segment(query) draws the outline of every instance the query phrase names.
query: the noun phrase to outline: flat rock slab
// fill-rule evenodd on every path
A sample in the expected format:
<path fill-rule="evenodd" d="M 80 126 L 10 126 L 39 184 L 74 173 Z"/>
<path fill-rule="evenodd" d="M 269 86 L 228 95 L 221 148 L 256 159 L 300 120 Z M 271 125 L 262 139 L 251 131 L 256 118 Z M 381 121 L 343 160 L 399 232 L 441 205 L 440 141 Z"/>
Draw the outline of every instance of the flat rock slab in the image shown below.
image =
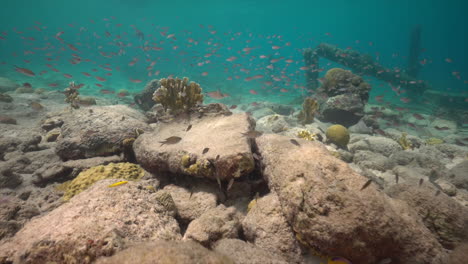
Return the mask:
<path fill-rule="evenodd" d="M 291 143 L 290 138 L 277 135 L 264 135 L 256 139 L 256 141 L 265 166 L 264 175 L 271 189 L 278 194 L 283 213 L 301 243 L 324 254 L 345 257 L 353 263 L 370 264 L 391 257 L 393 263 L 444 263 L 442 259 L 446 257 L 442 247 L 421 221 L 404 202 L 392 199 L 376 189 L 372 184 L 363 190 L 360 190 L 368 179 L 356 173 L 345 163 L 330 155 L 322 144 L 298 139 L 300 146 Z"/>
<path fill-rule="evenodd" d="M 61 133 L 57 140 L 56 152 L 63 160 L 88 158 L 100 156 L 109 156 L 120 153 L 124 150 L 123 141 L 126 139 L 136 138 L 138 135 L 137 129 L 145 130 L 149 129 L 144 115 L 136 110 L 124 105 L 113 105 L 111 106 L 96 106 L 74 110 L 71 112 L 62 114 L 60 117 L 64 122 L 61 128 Z"/>
<path fill-rule="evenodd" d="M 31 220 L 13 237 L 0 245 L 0 259 L 10 260 L 14 263 L 62 263 L 65 258 L 67 263 L 85 263 L 86 258 L 90 261 L 100 256 L 108 256 L 126 247 L 128 243 L 158 239 L 181 240 L 179 225 L 174 218 L 176 212 L 168 210 L 167 206 L 170 196 L 164 191 L 152 192 L 146 189 L 137 182 L 131 182 L 115 187 L 107 187 L 111 184 L 120 180 L 112 179 L 98 182 L 88 189 L 72 198 L 69 202 L 62 205 L 44 216 Z"/>
<path fill-rule="evenodd" d="M 185 174 L 197 177 L 204 177 L 212 179 L 228 180 L 232 178 L 238 178 L 251 172 L 254 168 L 254 161 L 252 156 L 250 139 L 241 134 L 253 129 L 255 124 L 252 118 L 246 114 L 234 114 L 231 115 L 206 116 L 200 119 L 194 118 L 189 122 L 176 121 L 158 124 L 153 132 L 142 134 L 135 142 L 133 146 L 136 158 L 139 164 L 146 170 L 153 173 L 168 172 Z M 181 137 L 180 142 L 173 144 L 160 144 L 166 139 L 174 136 Z M 187 131 L 189 123 L 192 127 Z M 205 148 L 208 148 L 207 152 L 203 154 Z"/>

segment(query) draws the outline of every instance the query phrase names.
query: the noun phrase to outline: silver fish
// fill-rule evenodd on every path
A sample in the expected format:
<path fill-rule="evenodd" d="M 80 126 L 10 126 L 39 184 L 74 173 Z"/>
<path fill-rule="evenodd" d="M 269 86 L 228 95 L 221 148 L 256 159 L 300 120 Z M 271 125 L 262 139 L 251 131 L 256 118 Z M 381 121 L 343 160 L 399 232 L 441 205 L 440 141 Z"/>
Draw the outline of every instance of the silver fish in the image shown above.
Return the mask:
<path fill-rule="evenodd" d="M 164 141 L 160 141 L 161 145 L 162 146 L 166 144 L 175 144 L 181 141 L 182 138 L 181 137 L 173 136 L 168 138 L 167 137 Z"/>
<path fill-rule="evenodd" d="M 241 134 L 249 138 L 256 138 L 262 135 L 263 133 L 263 132 L 252 130 L 245 133 L 243 133 Z"/>

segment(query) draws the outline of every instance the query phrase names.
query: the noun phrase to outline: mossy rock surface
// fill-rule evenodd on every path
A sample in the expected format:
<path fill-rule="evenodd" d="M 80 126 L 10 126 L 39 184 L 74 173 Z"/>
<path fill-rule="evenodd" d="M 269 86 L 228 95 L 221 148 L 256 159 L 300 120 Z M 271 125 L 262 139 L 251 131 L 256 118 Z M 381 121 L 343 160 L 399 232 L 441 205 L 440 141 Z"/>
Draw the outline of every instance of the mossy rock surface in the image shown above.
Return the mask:
<path fill-rule="evenodd" d="M 61 185 L 65 187 L 64 200 L 68 200 L 72 198 L 72 197 L 88 188 L 96 182 L 100 180 L 107 179 L 115 179 L 138 180 L 144 176 L 145 172 L 140 166 L 132 163 L 111 163 L 107 165 L 102 165 L 93 167 L 81 172 L 76 178 Z"/>

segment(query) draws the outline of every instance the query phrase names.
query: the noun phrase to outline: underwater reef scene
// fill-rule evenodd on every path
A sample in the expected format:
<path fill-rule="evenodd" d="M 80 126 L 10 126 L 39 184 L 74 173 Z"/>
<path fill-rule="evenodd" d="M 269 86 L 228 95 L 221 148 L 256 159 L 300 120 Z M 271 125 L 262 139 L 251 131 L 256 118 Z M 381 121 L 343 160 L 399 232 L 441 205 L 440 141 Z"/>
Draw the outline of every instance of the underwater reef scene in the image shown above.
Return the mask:
<path fill-rule="evenodd" d="M 359 264 L 468 264 L 468 52 L 468 2 L 454 0 L 330 1 L 240 1 L 59 0 L 3 0 L 0 11 L 0 263 L 118 263 Z"/>

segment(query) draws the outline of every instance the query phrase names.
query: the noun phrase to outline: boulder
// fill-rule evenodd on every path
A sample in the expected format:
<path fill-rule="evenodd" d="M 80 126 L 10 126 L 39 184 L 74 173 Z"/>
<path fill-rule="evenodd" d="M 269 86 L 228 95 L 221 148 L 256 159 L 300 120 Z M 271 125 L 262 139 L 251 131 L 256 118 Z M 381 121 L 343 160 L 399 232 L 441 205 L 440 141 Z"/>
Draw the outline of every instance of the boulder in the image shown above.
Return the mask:
<path fill-rule="evenodd" d="M 111 257 L 104 257 L 99 259 L 95 264 L 131 264 L 135 263 L 142 264 L 174 264 L 178 263 L 189 264 L 200 264 L 204 263 L 215 264 L 234 264 L 234 262 L 229 258 L 216 252 L 211 251 L 205 248 L 196 242 L 190 241 L 181 242 L 179 241 L 170 241 L 158 240 L 153 242 L 140 243 L 122 251 Z"/>
<path fill-rule="evenodd" d="M 386 258 L 391 258 L 393 263 L 443 263 L 446 253 L 438 241 L 404 202 L 391 199 L 372 185 L 366 185 L 368 179 L 354 172 L 346 163 L 331 156 L 324 146 L 319 143 L 298 139 L 299 146 L 291 143 L 290 138 L 274 135 L 264 135 L 255 139 L 265 167 L 264 176 L 271 190 L 277 193 L 285 216 L 301 243 L 324 254 L 344 257 L 354 263 L 367 264 L 375 263 Z"/>
<path fill-rule="evenodd" d="M 448 196 L 442 193 L 436 195 L 436 189 L 425 185 L 421 186 L 406 184 L 399 184 L 393 186 L 386 190 L 386 193 L 393 198 L 402 200 L 408 203 L 416 212 L 421 218 L 426 226 L 434 233 L 441 244 L 448 249 L 453 249 L 464 239 L 468 239 L 468 209 L 462 206 Z"/>
<path fill-rule="evenodd" d="M 20 86 L 20 85 L 9 79 L 8 78 L 0 77 L 0 92 L 4 92 L 13 91 Z"/>
<path fill-rule="evenodd" d="M 216 208 L 217 202 L 217 198 L 216 194 L 212 193 L 207 186 L 194 186 L 189 190 L 185 188 L 175 185 L 171 184 L 164 187 L 163 191 L 164 190 L 170 193 L 173 199 L 177 209 L 177 212 L 179 219 L 187 223 L 199 217 L 204 213 L 211 209 Z"/>
<path fill-rule="evenodd" d="M 286 121 L 285 116 L 274 114 L 275 115 L 271 115 L 265 116 L 261 118 L 256 122 L 256 126 L 258 131 L 278 133 L 288 130 L 289 126 L 288 122 Z"/>
<path fill-rule="evenodd" d="M 98 257 L 111 255 L 117 251 L 126 247 L 128 243 L 140 241 L 162 239 L 180 239 L 179 226 L 174 218 L 175 212 L 167 206 L 168 199 L 161 197 L 167 197 L 160 191 L 154 192 L 138 187 L 138 183 L 132 182 L 115 187 L 108 187 L 116 180 L 101 180 L 87 190 L 75 196 L 69 202 L 64 204 L 45 215 L 34 219 L 29 222 L 11 239 L 0 244 L 0 259 L 17 263 L 33 263 L 62 262 L 66 259 L 71 263 L 91 262 Z"/>
<path fill-rule="evenodd" d="M 246 175 L 254 170 L 254 163 L 251 151 L 251 140 L 242 134 L 252 130 L 256 124 L 248 114 L 234 114 L 230 115 L 206 115 L 201 118 L 191 118 L 191 122 L 185 122 L 178 120 L 168 123 L 157 123 L 153 132 L 143 134 L 134 142 L 133 147 L 136 159 L 143 168 L 152 173 L 160 173 L 165 172 L 180 173 L 197 177 L 203 177 L 213 179 L 228 180 Z M 177 142 L 172 144 L 162 144 L 169 137 L 177 137 L 181 139 Z"/>
<path fill-rule="evenodd" d="M 299 244 L 295 237 L 294 233 L 287 221 L 281 210 L 281 205 L 277 195 L 274 193 L 270 193 L 270 194 L 252 201 L 249 206 L 250 209 L 242 224 L 243 229 L 246 240 L 252 243 L 258 248 L 277 255 L 281 255 L 292 262 L 300 262 L 301 258 L 301 252 Z"/>
<path fill-rule="evenodd" d="M 57 140 L 56 152 L 63 160 L 89 158 L 99 156 L 109 156 L 123 152 L 124 146 L 124 140 L 130 140 L 136 138 L 140 132 L 139 131 L 149 130 L 145 116 L 136 110 L 124 105 L 113 105 L 109 106 L 95 106 L 84 109 L 75 110 L 71 113 L 67 113 L 62 116 L 64 123 L 61 127 L 61 133 Z"/>
<path fill-rule="evenodd" d="M 396 152 L 402 150 L 401 146 L 395 141 L 391 139 L 385 137 L 379 136 L 370 136 L 366 135 L 361 137 L 353 138 L 348 146 L 349 150 L 354 153 L 360 150 L 364 150 L 379 153 L 387 157 Z"/>
<path fill-rule="evenodd" d="M 392 168 L 395 164 L 389 158 L 379 153 L 374 153 L 370 151 L 358 151 L 354 154 L 353 159 L 354 163 L 355 163 L 361 167 L 364 168 L 382 171 L 385 171 Z"/>
<path fill-rule="evenodd" d="M 468 190 L 468 160 L 464 160 L 450 170 L 448 175 L 447 175 L 446 179 L 457 187 L 460 188 L 464 188 L 462 189 Z"/>
<path fill-rule="evenodd" d="M 217 207 L 209 210 L 193 221 L 189 224 L 183 238 L 185 240 L 193 240 L 207 247 L 211 247 L 215 241 L 225 238 L 238 238 L 238 234 L 241 226 L 236 209 L 233 207 L 226 208 L 223 204 Z"/>
<path fill-rule="evenodd" d="M 254 245 L 238 239 L 222 239 L 216 243 L 214 249 L 215 251 L 227 256 L 231 259 L 237 264 L 287 264 L 292 262 L 288 261 L 279 255 L 273 253 L 262 249 Z"/>

